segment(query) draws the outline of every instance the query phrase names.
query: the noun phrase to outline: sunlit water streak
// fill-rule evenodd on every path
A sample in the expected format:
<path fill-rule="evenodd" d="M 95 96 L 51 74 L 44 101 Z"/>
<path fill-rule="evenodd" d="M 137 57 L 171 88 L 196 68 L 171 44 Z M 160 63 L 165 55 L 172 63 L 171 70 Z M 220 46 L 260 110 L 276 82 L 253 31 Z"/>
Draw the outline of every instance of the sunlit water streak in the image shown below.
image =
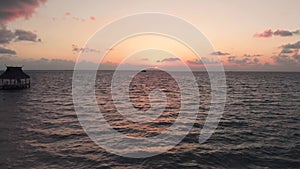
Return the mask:
<path fill-rule="evenodd" d="M 201 99 L 197 122 L 186 138 L 178 145 L 167 152 L 154 157 L 143 159 L 131 159 L 113 155 L 98 147 L 85 133 L 79 123 L 73 107 L 72 96 L 72 71 L 32 71 L 27 73 L 32 76 L 32 86 L 29 90 L 13 91 L 0 91 L 0 148 L 1 152 L 0 163 L 0 168 L 296 168 L 300 166 L 299 156 L 300 152 L 300 73 L 242 73 L 226 72 L 228 97 L 223 117 L 213 136 L 203 144 L 198 144 L 199 134 L 210 105 L 210 87 L 207 73 L 194 73 L 198 82 Z M 96 90 L 99 107 L 104 110 L 105 117 L 116 130 L 125 134 L 137 137 L 150 137 L 158 134 L 169 127 L 177 117 L 178 104 L 179 100 L 175 98 L 179 90 L 174 86 L 168 84 L 169 80 L 165 80 L 166 88 L 170 87 L 167 92 L 174 97 L 166 104 L 168 108 L 157 120 L 152 123 L 142 125 L 130 122 L 114 113 L 115 109 L 109 97 L 109 81 L 112 75 L 111 71 L 104 71 L 98 74 Z M 149 103 L 146 96 L 132 95 L 132 101 L 135 107 L 141 109 L 149 109 Z M 135 94 L 141 94 L 140 88 L 131 91 Z M 177 77 L 184 77 L 185 73 L 177 72 Z M 157 76 L 160 80 L 163 76 Z"/>

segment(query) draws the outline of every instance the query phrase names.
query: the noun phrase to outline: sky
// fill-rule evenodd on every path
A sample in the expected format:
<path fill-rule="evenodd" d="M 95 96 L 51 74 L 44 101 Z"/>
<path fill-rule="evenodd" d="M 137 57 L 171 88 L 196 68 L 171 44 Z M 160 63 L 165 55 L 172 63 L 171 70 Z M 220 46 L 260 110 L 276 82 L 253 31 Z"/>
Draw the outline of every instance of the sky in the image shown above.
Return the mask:
<path fill-rule="evenodd" d="M 57 69 L 66 70 L 72 70 L 76 62 L 85 62 L 88 68 L 90 64 L 100 64 L 101 69 L 113 69 L 122 63 L 132 69 L 144 66 L 148 67 L 161 68 L 167 67 L 174 70 L 183 70 L 185 64 L 195 70 L 204 68 L 203 61 L 210 66 L 214 66 L 216 57 L 221 61 L 225 69 L 229 71 L 300 71 L 300 23 L 299 9 L 300 1 L 296 0 L 254 0 L 250 1 L 236 0 L 204 0 L 153 0 L 149 1 L 141 0 L 86 0 L 0 0 L 0 69 L 5 69 L 5 65 L 23 65 L 24 69 L 41 70 Z M 199 56 L 178 40 L 166 36 L 146 34 L 130 37 L 117 43 L 110 48 L 103 49 L 101 44 L 93 44 L 88 40 L 102 38 L 95 36 L 102 27 L 124 17 L 145 12 L 151 12 L 167 14 L 180 18 L 193 25 L 206 37 L 213 47 L 214 51 L 203 53 Z M 78 60 L 78 55 L 84 55 L 96 58 L 93 60 Z M 109 33 L 108 37 L 130 28 L 123 26 L 117 32 Z M 105 58 L 100 62 L 98 56 L 105 53 Z M 145 19 L 141 24 L 149 22 Z M 182 32 L 188 36 L 190 32 Z M 159 20 L 155 24 L 161 24 Z"/>

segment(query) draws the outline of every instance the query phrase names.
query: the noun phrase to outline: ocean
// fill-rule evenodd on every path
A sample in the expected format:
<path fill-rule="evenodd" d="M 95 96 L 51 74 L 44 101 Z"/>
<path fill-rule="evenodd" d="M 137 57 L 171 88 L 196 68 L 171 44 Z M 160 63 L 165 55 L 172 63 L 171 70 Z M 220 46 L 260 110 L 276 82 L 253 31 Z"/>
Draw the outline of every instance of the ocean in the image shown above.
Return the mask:
<path fill-rule="evenodd" d="M 24 90 L 14 90 L 8 91 L 0 90 L 0 168 L 57 168 L 138 168 L 272 168 L 300 168 L 300 73 L 260 72 L 226 72 L 227 98 L 224 112 L 216 130 L 206 142 L 199 144 L 199 135 L 210 107 L 211 91 L 208 75 L 204 72 L 193 72 L 199 88 L 200 105 L 196 122 L 190 131 L 179 144 L 164 153 L 151 157 L 138 159 L 119 156 L 111 153 L 100 147 L 88 137 L 79 122 L 74 108 L 72 94 L 72 71 L 26 71 L 31 77 L 31 88 Z M 124 119 L 116 111 L 110 96 L 110 81 L 113 71 L 99 71 L 96 82 L 96 94 L 100 109 L 111 126 L 117 131 L 125 135 L 136 137 L 152 137 L 168 129 L 177 118 L 180 100 L 179 94 L 180 90 L 172 78 L 160 73 L 152 76 L 150 72 L 144 72 L 145 76 L 137 77 L 131 87 L 131 100 L 134 108 L 144 111 L 151 109 L 147 91 L 155 89 L 150 87 L 159 80 L 164 82 L 161 87 L 166 89 L 167 102 L 165 111 L 154 122 L 140 125 Z M 185 72 L 174 72 L 178 79 L 187 76 Z M 126 104 L 121 101 L 117 103 L 126 110 Z M 195 96 L 191 95 L 191 99 Z"/>

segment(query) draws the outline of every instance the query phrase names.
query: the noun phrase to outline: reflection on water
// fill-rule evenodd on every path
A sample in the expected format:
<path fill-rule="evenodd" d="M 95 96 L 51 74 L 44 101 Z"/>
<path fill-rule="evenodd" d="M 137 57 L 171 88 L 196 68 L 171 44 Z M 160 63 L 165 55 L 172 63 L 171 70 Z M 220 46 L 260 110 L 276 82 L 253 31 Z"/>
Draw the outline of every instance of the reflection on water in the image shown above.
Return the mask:
<path fill-rule="evenodd" d="M 181 98 L 179 87 L 175 79 L 171 77 L 168 73 L 161 71 L 150 71 L 146 72 L 141 72 L 132 78 L 130 85 L 120 83 L 116 90 L 117 96 L 111 97 L 111 85 L 110 87 L 111 80 L 102 81 L 101 87 L 97 88 L 99 107 L 107 122 L 116 130 L 128 136 L 141 137 L 152 137 L 158 135 L 172 125 L 176 119 L 180 110 Z M 133 107 L 131 108 L 135 108 L 139 115 L 139 117 L 131 117 L 130 114 L 134 112 L 125 101 L 128 97 Z M 122 90 L 126 90 L 127 86 L 129 88 L 128 94 L 121 95 Z M 125 71 L 122 75 L 124 78 L 129 76 Z M 144 123 L 138 118 L 146 117 Z M 152 115 L 155 118 L 151 118 Z M 118 106 L 118 109 L 115 107 Z"/>
<path fill-rule="evenodd" d="M 143 159 L 131 159 L 113 155 L 100 148 L 94 143 L 89 138 L 84 132 L 78 121 L 73 107 L 71 91 L 72 77 L 72 71 L 55 71 L 49 72 L 42 71 L 38 72 L 27 72 L 32 78 L 32 86 L 29 90 L 15 91 L 0 91 L 0 147 L 1 151 L 0 168 L 138 168 L 254 168 L 297 168 L 300 164 L 299 158 L 300 142 L 300 108 L 300 73 L 227 73 L 228 97 L 223 117 L 214 135 L 202 145 L 198 144 L 198 137 L 205 118 L 210 105 L 210 85 L 206 73 L 195 73 L 199 86 L 201 101 L 198 116 L 198 121 L 189 134 L 181 143 L 166 153 L 154 157 Z M 110 93 L 109 82 L 113 72 L 103 71 L 98 75 L 96 90 L 99 107 L 106 111 L 105 117 L 116 130 L 125 134 L 141 137 L 150 137 L 158 134 L 172 124 L 177 115 L 177 111 L 180 104 L 178 98 L 178 88 L 167 79 L 164 87 L 167 99 L 168 97 L 167 108 L 159 118 L 153 123 L 138 124 L 125 119 L 119 114 L 115 112 L 110 98 L 106 96 Z M 143 111 L 149 110 L 150 106 L 148 95 L 154 80 L 149 81 L 140 86 L 139 80 L 132 82 L 130 97 L 134 107 Z M 185 76 L 185 73 L 178 72 L 177 76 Z"/>

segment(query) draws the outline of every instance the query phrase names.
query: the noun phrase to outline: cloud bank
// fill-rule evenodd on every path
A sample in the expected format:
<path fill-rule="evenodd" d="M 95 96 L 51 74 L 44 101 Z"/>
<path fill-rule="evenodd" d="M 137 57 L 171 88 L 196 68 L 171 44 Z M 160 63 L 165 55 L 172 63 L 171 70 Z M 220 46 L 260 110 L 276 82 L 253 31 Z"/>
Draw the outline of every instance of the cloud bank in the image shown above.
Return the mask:
<path fill-rule="evenodd" d="M 10 30 L 9 31 L 6 27 L 2 27 L 2 29 L 0 29 L 0 44 L 8 44 L 14 41 L 24 41 L 37 42 L 41 42 L 41 40 L 34 32 L 18 29 L 14 31 Z"/>
<path fill-rule="evenodd" d="M 180 61 L 180 59 L 178 58 L 166 58 L 160 61 L 161 62 L 173 62 Z"/>
<path fill-rule="evenodd" d="M 5 25 L 10 22 L 15 20 L 18 18 L 23 18 L 27 19 L 31 17 L 35 12 L 35 9 L 46 2 L 46 0 L 1 0 L 0 5 L 0 24 Z"/>
<path fill-rule="evenodd" d="M 296 35 L 300 35 L 300 30 L 293 31 L 285 30 L 281 30 L 279 29 L 275 31 L 270 30 L 272 29 L 268 29 L 260 33 L 255 33 L 253 36 L 257 38 L 270 38 L 274 36 L 283 37 L 288 37 Z"/>
<path fill-rule="evenodd" d="M 224 52 L 218 51 L 216 52 L 212 52 L 211 55 L 218 56 L 230 55 L 231 54 Z"/>
<path fill-rule="evenodd" d="M 12 55 L 16 55 L 16 51 L 9 49 L 1 47 L 0 48 L 0 54 L 5 54 Z"/>
<path fill-rule="evenodd" d="M 86 52 L 84 53 L 90 52 L 95 53 L 99 53 L 102 51 L 99 50 L 86 47 L 83 48 L 81 47 L 76 46 L 78 45 L 72 44 L 72 51 L 76 53 L 81 52 Z"/>

